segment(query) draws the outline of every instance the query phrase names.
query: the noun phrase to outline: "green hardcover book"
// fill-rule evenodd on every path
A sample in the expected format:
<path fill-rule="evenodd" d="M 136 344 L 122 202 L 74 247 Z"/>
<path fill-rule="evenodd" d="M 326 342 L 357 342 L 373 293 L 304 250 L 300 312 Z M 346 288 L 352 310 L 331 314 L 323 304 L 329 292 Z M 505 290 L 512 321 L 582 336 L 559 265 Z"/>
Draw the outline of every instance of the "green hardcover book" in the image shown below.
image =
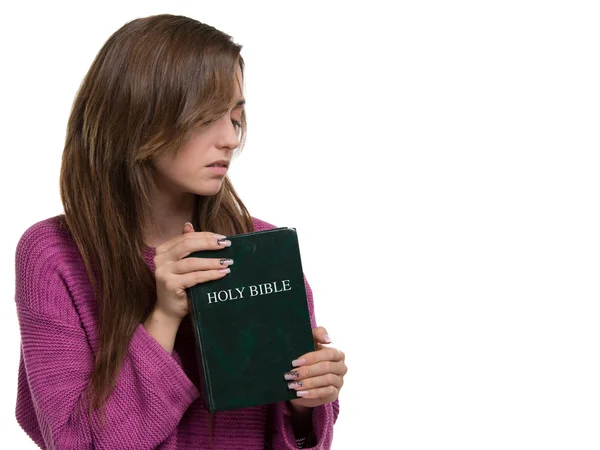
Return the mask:
<path fill-rule="evenodd" d="M 193 252 L 186 257 L 221 258 L 233 258 L 231 272 L 221 279 L 197 284 L 187 290 L 191 320 L 194 331 L 204 408 L 212 412 L 255 406 L 298 398 L 295 390 L 288 388 L 284 373 L 292 369 L 291 361 L 304 354 L 315 350 L 296 229 L 282 227 L 268 230 L 229 236 L 232 246 L 219 250 Z"/>

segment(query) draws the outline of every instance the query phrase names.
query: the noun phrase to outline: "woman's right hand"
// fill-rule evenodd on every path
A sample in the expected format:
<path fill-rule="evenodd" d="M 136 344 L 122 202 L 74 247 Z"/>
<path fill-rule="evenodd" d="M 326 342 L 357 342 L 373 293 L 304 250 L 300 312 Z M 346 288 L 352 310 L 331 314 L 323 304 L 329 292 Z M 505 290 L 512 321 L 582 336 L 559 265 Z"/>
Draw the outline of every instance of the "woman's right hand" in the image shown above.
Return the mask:
<path fill-rule="evenodd" d="M 157 296 L 157 301 L 153 313 L 158 312 L 164 317 L 179 323 L 189 311 L 188 306 L 188 301 L 185 289 L 200 283 L 225 277 L 230 271 L 228 266 L 232 264 L 233 260 L 227 260 L 222 262 L 223 258 L 184 258 L 195 251 L 222 249 L 232 244 L 226 240 L 219 242 L 224 236 L 209 232 L 194 232 L 192 225 L 188 222 L 184 226 L 182 235 L 165 242 L 157 247 L 154 259 Z"/>

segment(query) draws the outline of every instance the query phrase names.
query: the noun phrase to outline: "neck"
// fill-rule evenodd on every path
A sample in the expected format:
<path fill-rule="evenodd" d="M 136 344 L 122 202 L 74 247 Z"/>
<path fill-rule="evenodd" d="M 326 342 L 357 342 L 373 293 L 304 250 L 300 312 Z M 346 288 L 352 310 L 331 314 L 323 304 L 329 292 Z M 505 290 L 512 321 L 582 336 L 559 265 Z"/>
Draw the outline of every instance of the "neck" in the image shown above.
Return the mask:
<path fill-rule="evenodd" d="M 164 191 L 154 191 L 151 200 L 151 211 L 152 219 L 145 220 L 144 243 L 148 246 L 155 247 L 182 234 L 185 222 L 193 222 L 193 215 L 195 195 L 190 193 L 181 193 L 175 194 Z"/>

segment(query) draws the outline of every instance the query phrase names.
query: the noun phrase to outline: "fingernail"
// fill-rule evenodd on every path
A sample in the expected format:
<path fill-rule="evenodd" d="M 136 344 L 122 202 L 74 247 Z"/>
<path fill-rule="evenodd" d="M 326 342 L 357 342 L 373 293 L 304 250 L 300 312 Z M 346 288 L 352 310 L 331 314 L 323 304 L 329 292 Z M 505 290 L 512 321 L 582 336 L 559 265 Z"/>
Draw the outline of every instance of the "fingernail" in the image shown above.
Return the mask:
<path fill-rule="evenodd" d="M 299 397 L 303 397 L 308 395 L 309 393 L 309 391 L 297 391 L 297 396 Z"/>
<path fill-rule="evenodd" d="M 219 234 L 213 234 L 213 237 L 220 239 L 225 239 L 226 237 L 226 236 Z"/>
<path fill-rule="evenodd" d="M 229 240 L 222 239 L 218 239 L 217 242 L 218 245 L 227 246 L 231 246 L 231 241 Z"/>
<path fill-rule="evenodd" d="M 296 367 L 306 363 L 306 360 L 303 358 L 299 359 L 297 359 L 292 361 L 292 365 Z"/>
<path fill-rule="evenodd" d="M 296 381 L 295 381 L 288 383 L 288 388 L 292 389 L 297 387 L 301 387 L 303 386 L 303 382 L 300 380 Z"/>
<path fill-rule="evenodd" d="M 223 265 L 233 265 L 234 262 L 233 259 L 229 258 L 224 258 L 220 260 L 220 264 Z"/>
<path fill-rule="evenodd" d="M 297 371 L 289 371 L 291 372 L 287 372 L 284 374 L 284 378 L 287 380 L 292 380 L 299 377 L 299 372 Z"/>
<path fill-rule="evenodd" d="M 325 334 L 324 336 L 323 334 L 323 339 L 326 343 L 330 343 L 332 342 L 329 336 L 330 335 Z"/>
<path fill-rule="evenodd" d="M 231 269 L 229 268 L 226 268 L 218 270 L 218 272 L 223 273 L 230 273 L 231 271 Z"/>
<path fill-rule="evenodd" d="M 190 222 L 186 222 L 184 225 L 184 227 L 189 225 L 189 228 L 190 226 L 193 230 L 193 226 Z"/>

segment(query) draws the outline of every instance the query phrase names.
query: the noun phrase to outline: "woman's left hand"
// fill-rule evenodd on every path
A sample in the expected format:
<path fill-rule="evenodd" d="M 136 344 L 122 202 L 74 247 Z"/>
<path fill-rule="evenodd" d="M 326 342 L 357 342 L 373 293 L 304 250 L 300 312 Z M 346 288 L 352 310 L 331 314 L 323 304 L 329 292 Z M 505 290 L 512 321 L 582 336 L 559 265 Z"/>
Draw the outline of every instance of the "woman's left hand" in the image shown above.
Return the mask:
<path fill-rule="evenodd" d="M 286 380 L 290 380 L 288 384 L 290 388 L 296 390 L 300 397 L 289 401 L 295 409 L 312 408 L 324 404 L 332 402 L 337 399 L 344 382 L 343 377 L 348 372 L 345 363 L 345 355 L 341 350 L 323 345 L 331 342 L 324 327 L 317 327 L 312 330 L 316 351 L 307 353 L 292 362 L 294 369 L 284 375 Z"/>

